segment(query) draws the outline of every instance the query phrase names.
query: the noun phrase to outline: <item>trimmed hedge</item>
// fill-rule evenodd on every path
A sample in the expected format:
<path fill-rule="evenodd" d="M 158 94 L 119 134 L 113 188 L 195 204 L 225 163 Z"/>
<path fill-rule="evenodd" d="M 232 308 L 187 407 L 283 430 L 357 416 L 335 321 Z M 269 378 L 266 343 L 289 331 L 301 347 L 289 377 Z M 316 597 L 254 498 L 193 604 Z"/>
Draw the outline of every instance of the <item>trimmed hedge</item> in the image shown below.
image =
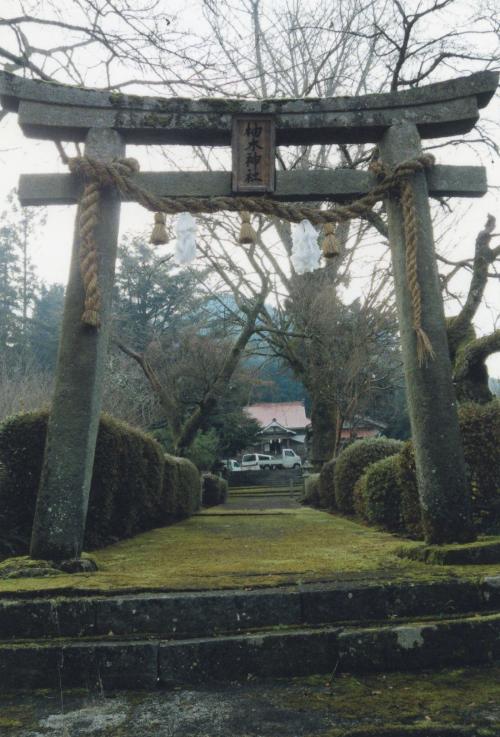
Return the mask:
<path fill-rule="evenodd" d="M 399 455 L 393 455 L 382 459 L 370 465 L 365 473 L 355 484 L 355 499 L 362 512 L 362 516 L 369 522 L 379 525 L 393 533 L 402 529 L 401 508 L 401 489 L 398 477 Z"/>
<path fill-rule="evenodd" d="M 222 504 L 226 501 L 228 493 L 228 484 L 226 480 L 214 474 L 207 473 L 202 476 L 202 504 L 205 506 L 212 506 Z"/>
<path fill-rule="evenodd" d="M 320 474 L 311 474 L 305 478 L 304 484 L 305 492 L 302 502 L 307 505 L 318 507 L 320 506 Z"/>
<path fill-rule="evenodd" d="M 339 456 L 336 462 L 334 479 L 335 487 L 335 501 L 338 509 L 343 513 L 350 514 L 354 513 L 354 487 L 356 483 L 370 464 L 389 456 L 397 454 L 402 448 L 403 442 L 382 437 L 365 439 L 356 441 L 347 447 Z"/>
<path fill-rule="evenodd" d="M 479 532 L 500 531 L 500 400 L 495 400 L 484 404 L 466 403 L 459 407 L 458 414 L 466 464 L 472 492 L 472 503 L 475 527 Z M 416 479 L 415 458 L 412 442 L 408 440 L 399 458 L 399 479 L 402 495 L 402 515 L 405 529 L 411 535 L 421 537 L 423 533 L 420 516 L 420 509 Z"/>
<path fill-rule="evenodd" d="M 359 517 L 366 519 L 366 512 L 364 495 L 365 487 L 365 482 L 366 470 L 365 473 L 360 476 L 356 482 L 354 486 L 353 493 L 353 504 L 354 514 Z M 370 468 L 371 466 L 367 467 Z"/>
<path fill-rule="evenodd" d="M 334 478 L 335 476 L 336 458 L 332 458 L 323 465 L 320 472 L 319 489 L 319 506 L 322 508 L 331 509 L 335 509 L 336 505 L 335 498 L 335 487 Z"/>
<path fill-rule="evenodd" d="M 187 459 L 174 456 L 168 454 L 164 454 L 162 501 L 162 510 L 165 522 L 173 522 L 190 516 L 201 508 L 201 477 L 195 465 Z"/>
<path fill-rule="evenodd" d="M 200 507 L 200 476 L 195 466 L 185 459 L 166 458 L 160 445 L 148 435 L 104 414 L 100 421 L 89 501 L 84 547 L 90 549 L 103 546 L 186 516 Z M 5 469 L 0 486 L 0 536 L 8 538 L 14 531 L 27 547 L 30 536 L 43 459 L 48 415 L 47 410 L 19 415 L 9 419 L 0 428 L 0 462 Z"/>
<path fill-rule="evenodd" d="M 412 442 L 411 440 L 404 443 L 404 447 L 398 457 L 397 476 L 399 485 L 401 492 L 401 514 L 403 527 L 405 531 L 411 538 L 423 538 L 423 531 L 420 506 L 416 476 L 415 456 Z"/>
<path fill-rule="evenodd" d="M 466 403 L 459 407 L 459 418 L 464 448 L 465 459 L 467 463 L 472 492 L 472 500 L 474 519 L 477 529 L 481 531 L 488 531 L 493 528 L 500 531 L 500 400 L 496 399 L 485 404 Z"/>

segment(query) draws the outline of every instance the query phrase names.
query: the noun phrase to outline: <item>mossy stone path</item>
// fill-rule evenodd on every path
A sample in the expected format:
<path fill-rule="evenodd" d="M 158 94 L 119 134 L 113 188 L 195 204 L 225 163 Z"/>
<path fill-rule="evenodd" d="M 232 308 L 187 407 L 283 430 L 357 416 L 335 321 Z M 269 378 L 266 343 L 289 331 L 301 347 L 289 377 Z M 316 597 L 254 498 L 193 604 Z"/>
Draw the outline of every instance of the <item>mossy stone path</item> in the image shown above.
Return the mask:
<path fill-rule="evenodd" d="M 426 580 L 451 576 L 498 575 L 498 565 L 436 566 L 399 558 L 396 553 L 403 543 L 401 539 L 342 517 L 300 506 L 295 493 L 255 490 L 242 491 L 233 494 L 227 504 L 208 509 L 191 518 L 169 527 L 159 528 L 92 553 L 100 569 L 95 573 L 64 574 L 43 578 L 4 579 L 0 581 L 0 595 L 20 592 L 194 590 L 272 586 L 284 584 L 339 580 Z"/>
<path fill-rule="evenodd" d="M 266 681 L 262 683 L 230 684 L 192 689 L 181 688 L 154 694 L 140 693 L 91 694 L 86 692 L 39 692 L 0 697 L 0 734 L 15 737 L 151 737 L 267 737 L 497 737 L 500 718 L 499 693 L 500 667 L 445 670 L 435 673 L 318 677 Z"/>

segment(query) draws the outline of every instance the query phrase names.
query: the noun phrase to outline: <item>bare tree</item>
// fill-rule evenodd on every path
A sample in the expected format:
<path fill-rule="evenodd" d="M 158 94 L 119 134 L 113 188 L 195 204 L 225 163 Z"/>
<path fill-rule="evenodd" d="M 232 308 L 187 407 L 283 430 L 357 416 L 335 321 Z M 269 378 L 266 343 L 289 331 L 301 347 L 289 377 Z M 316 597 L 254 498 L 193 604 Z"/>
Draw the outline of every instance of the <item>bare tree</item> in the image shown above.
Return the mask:
<path fill-rule="evenodd" d="M 32 411 L 49 406 L 52 390 L 52 376 L 47 372 L 43 372 L 31 364 L 20 360 L 14 363 L 12 360 L 6 361 L 4 356 L 0 356 L 0 423 L 10 416 L 18 413 Z"/>
<path fill-rule="evenodd" d="M 123 353 L 133 359 L 140 367 L 158 401 L 165 419 L 172 435 L 175 452 L 184 456 L 194 441 L 197 434 L 206 424 L 220 402 L 230 392 L 231 382 L 238 368 L 246 347 L 255 330 L 255 326 L 264 299 L 246 308 L 244 322 L 238 334 L 232 339 L 221 340 L 207 335 L 200 335 L 196 328 L 185 331 L 175 343 L 162 340 L 151 343 L 144 352 L 137 352 L 117 340 L 117 344 Z"/>
<path fill-rule="evenodd" d="M 83 84 L 96 78 L 108 88 L 151 87 L 172 94 L 186 93 L 251 97 L 282 97 L 323 96 L 397 90 L 485 68 L 498 68 L 500 56 L 498 40 L 499 12 L 491 0 L 479 0 L 471 6 L 461 0 L 428 0 L 402 3 L 398 0 L 341 0 L 333 6 L 326 0 L 304 3 L 299 0 L 281 0 L 269 5 L 257 0 L 206 0 L 199 5 L 202 16 L 197 28 L 185 28 L 182 13 L 167 18 L 158 13 L 159 6 L 152 2 L 148 8 L 133 0 L 124 0 L 119 9 L 109 0 L 71 0 L 63 14 L 57 11 L 57 4 L 49 0 L 30 17 L 18 2 L 20 12 L 0 21 L 8 33 L 0 51 L 10 68 L 40 77 Z M 299 377 L 305 375 L 293 354 L 294 334 L 317 334 L 315 301 L 301 305 L 299 298 L 303 281 L 290 264 L 291 238 L 288 224 L 259 222 L 259 250 L 251 258 L 229 248 L 225 239 L 235 231 L 234 218 L 221 216 L 206 222 L 211 237 L 210 248 L 203 248 L 204 258 L 229 288 L 248 298 L 259 279 L 259 268 L 268 275 L 275 297 L 273 311 L 264 301 L 260 314 L 260 333 L 276 353 L 287 358 Z M 382 255 L 373 257 L 376 279 L 386 280 L 380 266 L 386 237 L 385 215 L 380 207 L 371 218 L 372 229 L 357 224 L 338 233 L 343 252 L 336 265 L 311 276 L 312 293 L 325 289 L 339 293 L 352 271 L 358 269 L 370 250 Z M 280 148 L 276 155 L 281 169 L 356 167 L 365 165 L 375 153 L 366 147 L 342 145 Z M 496 146 L 487 123 L 476 131 L 452 142 L 430 142 L 430 148 L 453 146 L 459 142 L 496 152 Z M 216 150 L 196 149 L 198 159 L 207 169 L 227 164 L 227 158 Z M 476 314 L 468 297 L 458 319 L 450 325 L 454 334 Z M 498 249 L 489 249 L 490 262 L 485 278 L 495 277 L 494 265 Z M 483 340 L 480 355 L 495 349 L 497 339 Z M 33 38 L 41 28 L 50 30 L 43 46 Z M 313 312 L 300 316 L 304 326 L 297 323 L 298 305 Z M 336 304 L 336 298 L 325 298 L 323 306 Z M 374 285 L 373 275 L 364 272 L 369 284 Z M 443 276 L 444 287 L 449 286 L 451 276 Z M 463 371 L 455 361 L 456 377 Z M 477 257 L 472 268 L 481 271 Z M 317 355 L 329 356 L 318 346 Z M 471 357 L 461 363 L 470 367 Z M 177 163 L 165 156 L 173 168 Z M 478 293 L 472 282 L 470 293 Z"/>
<path fill-rule="evenodd" d="M 448 335 L 450 354 L 452 359 L 455 383 L 459 400 L 470 400 L 482 403 L 491 400 L 493 396 L 488 386 L 488 373 L 485 362 L 489 356 L 500 350 L 500 329 L 496 329 L 488 335 L 478 338 L 474 329 L 473 320 L 483 299 L 488 279 L 499 279 L 500 246 L 492 247 L 491 240 L 500 235 L 493 232 L 496 225 L 496 219 L 491 214 L 476 239 L 474 257 L 456 262 L 441 258 L 446 265 L 452 267 L 442 279 L 444 289 L 450 292 L 450 284 L 457 273 L 466 270 L 470 272 L 470 279 L 468 291 L 460 312 L 449 320 Z"/>

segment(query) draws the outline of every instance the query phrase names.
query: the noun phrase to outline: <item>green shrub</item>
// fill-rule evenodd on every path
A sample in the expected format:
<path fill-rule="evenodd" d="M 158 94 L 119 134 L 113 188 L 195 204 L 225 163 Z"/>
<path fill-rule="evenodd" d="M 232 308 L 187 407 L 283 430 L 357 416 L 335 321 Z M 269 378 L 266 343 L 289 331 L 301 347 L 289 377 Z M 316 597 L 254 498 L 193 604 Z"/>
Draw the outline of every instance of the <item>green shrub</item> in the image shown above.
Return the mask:
<path fill-rule="evenodd" d="M 44 451 L 48 411 L 40 411 L 17 415 L 6 420 L 0 427 L 0 460 L 5 467 L 4 481 L 0 490 L 0 507 L 3 513 L 3 533 L 14 529 L 28 531 L 27 535 L 29 540 L 34 513 L 34 509 Z"/>
<path fill-rule="evenodd" d="M 367 521 L 378 525 L 392 532 L 398 531 L 402 529 L 401 510 L 401 489 L 398 476 L 399 458 L 397 454 L 382 459 L 370 465 L 366 471 L 356 484 L 355 495 L 362 496 L 362 513 Z"/>
<path fill-rule="evenodd" d="M 366 473 L 359 477 L 354 486 L 353 493 L 353 507 L 355 515 L 363 519 L 366 519 L 365 499 L 366 477 Z"/>
<path fill-rule="evenodd" d="M 193 442 L 187 451 L 186 456 L 200 471 L 205 471 L 212 468 L 218 456 L 219 444 L 219 439 L 216 431 L 213 428 L 206 432 L 199 430 Z"/>
<path fill-rule="evenodd" d="M 471 485 L 474 520 L 478 531 L 500 530 L 500 400 L 496 399 L 485 404 L 466 403 L 459 407 L 459 417 L 465 456 Z"/>
<path fill-rule="evenodd" d="M 175 457 L 170 455 L 164 455 L 163 493 L 162 502 L 167 521 L 174 521 L 188 517 L 200 509 L 201 503 L 201 478 L 196 466 L 187 459 Z"/>
<path fill-rule="evenodd" d="M 84 544 L 86 549 L 99 547 L 166 523 L 171 519 L 186 516 L 199 507 L 200 489 L 199 474 L 191 462 L 175 458 L 175 485 L 171 494 L 176 504 L 170 516 L 164 497 L 165 490 L 164 475 L 165 460 L 161 446 L 148 435 L 104 414 L 100 421 L 89 501 Z M 0 462 L 5 469 L 0 487 L 0 537 L 9 538 L 14 532 L 22 544 L 15 552 L 25 552 L 30 537 L 43 458 L 48 415 L 47 410 L 19 415 L 9 419 L 0 428 Z"/>
<path fill-rule="evenodd" d="M 163 522 L 161 505 L 163 470 L 163 450 L 151 437 L 109 416 L 102 416 L 99 428 L 87 519 L 85 543 L 87 547 L 100 547 L 109 540 L 110 528 L 118 538 L 125 538 L 159 525 Z M 104 529 L 100 530 L 103 523 L 104 519 Z"/>
<path fill-rule="evenodd" d="M 321 508 L 334 509 L 336 505 L 335 500 L 335 490 L 334 479 L 336 462 L 336 458 L 333 458 L 323 464 L 320 472 L 319 491 L 319 505 Z"/>
<path fill-rule="evenodd" d="M 400 441 L 384 438 L 368 438 L 370 439 L 359 440 L 348 446 L 339 456 L 336 462 L 334 479 L 335 487 L 335 500 L 337 508 L 343 513 L 352 514 L 354 510 L 354 486 L 369 465 L 388 456 L 398 453 L 403 445 Z"/>
<path fill-rule="evenodd" d="M 415 456 L 412 442 L 411 440 L 404 443 L 403 449 L 398 456 L 397 473 L 398 481 L 401 491 L 401 512 L 402 524 L 405 531 L 411 538 L 423 538 L 423 529 L 421 517 L 421 513 L 416 476 Z"/>
<path fill-rule="evenodd" d="M 214 474 L 204 474 L 202 477 L 202 502 L 204 506 L 212 506 L 224 503 L 226 500 L 228 492 L 228 484 L 226 480 Z"/>
<path fill-rule="evenodd" d="M 468 403 L 460 406 L 458 412 L 468 476 L 471 485 L 473 513 L 476 529 L 480 532 L 499 531 L 500 524 L 500 400 L 494 400 L 483 405 Z M 402 517 L 405 530 L 412 536 L 420 537 L 423 535 L 420 514 L 420 508 L 416 478 L 415 457 L 412 441 L 407 441 L 399 459 L 399 481 L 402 491 Z"/>
<path fill-rule="evenodd" d="M 305 478 L 304 487 L 305 485 L 305 492 L 303 500 L 303 503 L 317 508 L 320 504 L 320 474 L 311 474 Z"/>

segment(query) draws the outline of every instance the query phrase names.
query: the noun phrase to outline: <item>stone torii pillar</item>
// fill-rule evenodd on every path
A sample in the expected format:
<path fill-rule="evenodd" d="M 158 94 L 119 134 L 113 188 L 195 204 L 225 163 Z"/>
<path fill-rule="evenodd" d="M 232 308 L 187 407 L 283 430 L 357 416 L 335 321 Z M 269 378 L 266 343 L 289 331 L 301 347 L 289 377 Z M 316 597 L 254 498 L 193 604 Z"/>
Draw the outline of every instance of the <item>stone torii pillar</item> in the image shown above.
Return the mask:
<path fill-rule="evenodd" d="M 99 253 L 99 275 L 101 296 L 100 329 L 96 330 L 82 323 L 81 316 L 84 309 L 84 294 L 79 260 L 80 240 L 77 226 L 74 238 L 69 279 L 65 296 L 64 314 L 57 362 L 55 387 L 48 426 L 44 460 L 31 540 L 30 555 L 36 559 L 60 560 L 79 558 L 82 548 L 101 406 L 103 377 L 110 333 L 111 301 L 114 278 L 119 226 L 120 202 L 116 191 L 107 189 L 102 191 L 100 199 L 103 216 L 94 231 Z M 85 154 L 106 161 L 125 156 L 125 145 L 118 131 L 102 129 L 90 129 L 86 137 Z"/>
<path fill-rule="evenodd" d="M 402 209 L 398 200 L 386 199 L 385 206 L 387 211 L 394 280 L 405 376 L 406 391 L 416 458 L 417 478 L 426 540 L 430 542 L 467 541 L 475 539 L 462 443 L 456 412 L 457 403 L 451 379 L 451 368 L 444 312 L 435 253 L 432 223 L 430 213 L 427 181 L 424 172 L 413 174 L 411 182 L 418 219 L 418 237 L 417 262 L 421 295 L 423 327 L 432 344 L 434 356 L 422 365 L 418 362 L 410 292 L 408 288 L 406 269 L 406 247 Z M 389 127 L 379 145 L 382 161 L 392 167 L 421 155 L 420 137 L 414 124 L 404 123 Z"/>
<path fill-rule="evenodd" d="M 234 119 L 241 116 L 264 115 L 273 119 L 277 145 L 353 143 L 379 143 L 383 161 L 391 165 L 420 154 L 420 138 L 448 137 L 470 131 L 497 88 L 498 74 L 485 72 L 403 92 L 348 98 L 328 98 L 316 100 L 186 100 L 136 97 L 22 79 L 7 73 L 0 73 L 0 100 L 5 110 L 17 113 L 24 134 L 41 139 L 86 142 L 86 152 L 102 158 L 122 157 L 125 143 L 141 144 L 230 145 Z M 478 197 L 487 192 L 484 169 L 477 167 L 436 166 L 430 172 L 414 174 L 411 180 L 419 222 L 418 267 L 422 298 L 423 326 L 431 339 L 436 356 L 423 367 L 418 364 L 404 269 L 406 247 L 399 204 L 386 201 L 410 415 L 415 440 L 418 483 L 428 542 L 449 542 L 473 538 L 467 485 L 447 348 L 443 308 L 438 282 L 427 195 Z M 57 377 L 32 543 L 32 555 L 57 560 L 81 555 L 100 403 L 100 382 L 107 348 L 119 205 L 113 191 L 104 194 L 104 215 L 96 234 L 101 253 L 102 328 L 95 334 L 88 334 L 80 321 L 83 292 L 76 261 L 76 239 L 64 316 Z M 348 202 L 368 192 L 376 180 L 368 172 L 338 171 L 278 172 L 274 190 L 268 181 L 266 197 L 277 200 Z M 137 182 L 152 192 L 171 197 L 232 196 L 230 172 L 136 173 Z M 76 203 L 82 184 L 72 175 L 23 175 L 20 184 L 20 201 L 25 205 Z"/>

